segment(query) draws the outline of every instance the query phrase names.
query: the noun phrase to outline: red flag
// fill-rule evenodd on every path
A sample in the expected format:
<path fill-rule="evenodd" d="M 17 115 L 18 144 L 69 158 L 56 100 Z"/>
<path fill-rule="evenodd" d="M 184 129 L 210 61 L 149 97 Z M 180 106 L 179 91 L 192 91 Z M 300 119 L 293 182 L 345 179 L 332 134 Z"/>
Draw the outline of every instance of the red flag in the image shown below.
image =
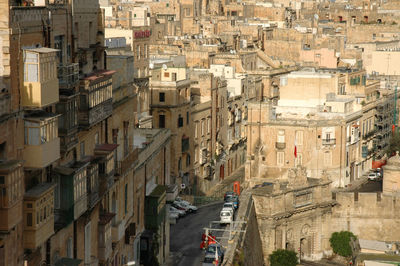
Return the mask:
<path fill-rule="evenodd" d="M 294 149 L 294 155 L 296 159 L 297 157 L 297 149 L 296 140 L 295 138 Z"/>

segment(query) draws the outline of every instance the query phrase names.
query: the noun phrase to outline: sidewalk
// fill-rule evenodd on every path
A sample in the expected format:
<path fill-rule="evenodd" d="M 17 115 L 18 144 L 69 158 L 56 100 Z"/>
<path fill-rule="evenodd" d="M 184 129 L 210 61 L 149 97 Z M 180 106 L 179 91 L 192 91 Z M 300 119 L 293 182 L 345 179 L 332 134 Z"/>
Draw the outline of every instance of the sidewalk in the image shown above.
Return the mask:
<path fill-rule="evenodd" d="M 364 175 L 359 178 L 355 180 L 353 180 L 353 182 L 347 185 L 347 187 L 342 188 L 338 188 L 332 189 L 332 192 L 347 192 L 352 191 L 360 187 L 364 184 L 368 182 L 368 176 L 366 175 Z"/>
<path fill-rule="evenodd" d="M 233 190 L 233 183 L 237 181 L 241 181 L 241 186 L 244 180 L 245 172 L 245 166 L 243 165 L 237 169 L 229 176 L 225 178 L 217 184 L 210 190 L 207 192 L 207 196 L 222 196 L 226 191 L 230 191 Z"/>

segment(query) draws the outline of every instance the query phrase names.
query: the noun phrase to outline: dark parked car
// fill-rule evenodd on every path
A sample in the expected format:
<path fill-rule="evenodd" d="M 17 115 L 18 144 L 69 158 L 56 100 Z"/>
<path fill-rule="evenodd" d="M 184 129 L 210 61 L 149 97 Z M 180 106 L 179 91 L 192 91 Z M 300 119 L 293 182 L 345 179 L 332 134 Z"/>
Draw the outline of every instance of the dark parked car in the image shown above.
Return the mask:
<path fill-rule="evenodd" d="M 224 201 L 226 201 L 233 196 L 237 196 L 237 193 L 232 191 L 229 191 L 225 193 L 224 196 Z"/>
<path fill-rule="evenodd" d="M 209 257 L 214 256 L 215 259 L 216 248 L 217 249 L 217 253 L 219 258 L 219 263 L 223 264 L 222 263 L 224 258 L 224 252 L 222 250 L 221 246 L 217 244 L 210 244 L 207 248 L 205 252 L 205 257 Z"/>

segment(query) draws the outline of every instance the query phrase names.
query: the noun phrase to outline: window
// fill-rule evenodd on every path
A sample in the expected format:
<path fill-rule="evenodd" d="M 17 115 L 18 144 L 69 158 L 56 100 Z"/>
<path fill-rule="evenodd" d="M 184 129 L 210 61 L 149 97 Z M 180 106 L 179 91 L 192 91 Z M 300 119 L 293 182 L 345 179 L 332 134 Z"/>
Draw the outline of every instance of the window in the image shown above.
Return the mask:
<path fill-rule="evenodd" d="M 201 135 L 204 136 L 205 132 L 205 120 L 202 120 L 201 123 Z"/>
<path fill-rule="evenodd" d="M 69 237 L 67 241 L 67 258 L 73 258 L 73 242 L 72 237 Z"/>
<path fill-rule="evenodd" d="M 278 133 L 277 138 L 277 142 L 280 143 L 285 143 L 285 131 L 283 130 L 279 130 Z"/>
<path fill-rule="evenodd" d="M 5 176 L 0 176 L 0 184 L 5 184 Z"/>
<path fill-rule="evenodd" d="M 332 155 L 331 151 L 327 151 L 325 152 L 324 153 L 324 166 L 331 166 L 332 164 Z"/>
<path fill-rule="evenodd" d="M 165 102 L 165 93 L 161 92 L 159 94 L 159 102 Z"/>
<path fill-rule="evenodd" d="M 190 165 L 190 156 L 191 155 L 187 154 L 186 159 L 186 167 L 189 167 Z"/>
<path fill-rule="evenodd" d="M 38 82 L 39 78 L 39 55 L 35 53 L 31 53 L 27 52 L 25 54 L 24 61 L 24 65 L 25 69 L 24 74 L 24 81 L 29 82 Z"/>
<path fill-rule="evenodd" d="M 52 140 L 58 136 L 58 119 L 52 119 L 41 122 L 37 121 L 25 121 L 25 136 L 25 140 L 24 140 L 26 145 L 39 145 L 48 142 Z"/>
<path fill-rule="evenodd" d="M 210 134 L 211 132 L 211 120 L 209 117 L 207 120 L 207 133 Z"/>
<path fill-rule="evenodd" d="M 172 73 L 172 81 L 176 81 L 177 79 L 177 74 L 176 73 Z"/>
<path fill-rule="evenodd" d="M 147 58 L 148 56 L 148 45 L 146 44 L 144 44 L 144 57 Z M 147 72 L 147 71 L 148 70 L 144 71 Z"/>
<path fill-rule="evenodd" d="M 80 155 L 82 159 L 85 155 L 85 143 L 83 140 L 80 144 Z"/>
<path fill-rule="evenodd" d="M 284 158 L 285 160 L 284 152 L 277 152 L 277 166 L 283 166 L 284 164 Z"/>
<path fill-rule="evenodd" d="M 125 184 L 125 192 L 124 197 L 125 195 L 124 199 L 125 207 L 124 210 L 125 208 L 125 214 L 127 214 L 127 205 L 128 191 L 128 184 Z"/>
<path fill-rule="evenodd" d="M 165 116 L 164 114 L 160 114 L 159 117 L 159 128 L 165 128 Z"/>
<path fill-rule="evenodd" d="M 185 8 L 185 16 L 188 17 L 190 16 L 190 8 Z"/>
<path fill-rule="evenodd" d="M 32 226 L 33 219 L 32 218 L 32 213 L 27 213 L 27 226 Z"/>
<path fill-rule="evenodd" d="M 180 114 L 178 117 L 178 127 L 183 127 L 183 118 Z"/>
<path fill-rule="evenodd" d="M 136 50 L 137 56 L 136 54 L 137 59 L 140 59 L 141 48 L 140 45 L 138 45 L 136 46 Z"/>
<path fill-rule="evenodd" d="M 89 264 L 91 260 L 91 223 L 90 221 L 89 223 L 85 225 L 84 232 L 84 244 L 85 248 L 84 257 L 85 264 L 87 263 Z"/>
<path fill-rule="evenodd" d="M 96 132 L 95 137 L 95 144 L 98 145 L 99 143 L 99 134 L 100 133 Z"/>
<path fill-rule="evenodd" d="M 171 73 L 167 72 L 164 72 L 164 77 L 168 78 L 170 75 L 169 74 Z"/>
<path fill-rule="evenodd" d="M 197 138 L 198 136 L 198 123 L 196 120 L 195 124 L 194 137 Z"/>
<path fill-rule="evenodd" d="M 295 158 L 295 165 L 296 167 L 300 165 L 302 165 L 302 154 L 301 153 L 297 153 L 297 158 Z"/>
<path fill-rule="evenodd" d="M 296 145 L 303 145 L 303 131 L 296 131 L 296 138 L 295 136 L 296 140 Z"/>

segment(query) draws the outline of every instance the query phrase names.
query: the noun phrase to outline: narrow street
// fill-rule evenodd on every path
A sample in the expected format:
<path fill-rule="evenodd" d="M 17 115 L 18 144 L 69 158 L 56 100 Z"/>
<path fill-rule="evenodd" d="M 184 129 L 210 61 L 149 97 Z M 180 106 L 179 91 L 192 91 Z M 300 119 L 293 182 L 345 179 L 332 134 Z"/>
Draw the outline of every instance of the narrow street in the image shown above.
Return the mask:
<path fill-rule="evenodd" d="M 179 219 L 175 225 L 171 225 L 170 234 L 170 251 L 175 254 L 174 258 L 173 265 L 186 266 L 197 266 L 202 264 L 203 252 L 200 248 L 201 238 L 204 227 L 209 227 L 209 222 L 219 220 L 219 213 L 221 209 L 222 201 L 209 206 L 201 207 L 196 213 L 187 215 Z M 217 233 L 212 233 L 218 237 L 222 232 Z"/>

